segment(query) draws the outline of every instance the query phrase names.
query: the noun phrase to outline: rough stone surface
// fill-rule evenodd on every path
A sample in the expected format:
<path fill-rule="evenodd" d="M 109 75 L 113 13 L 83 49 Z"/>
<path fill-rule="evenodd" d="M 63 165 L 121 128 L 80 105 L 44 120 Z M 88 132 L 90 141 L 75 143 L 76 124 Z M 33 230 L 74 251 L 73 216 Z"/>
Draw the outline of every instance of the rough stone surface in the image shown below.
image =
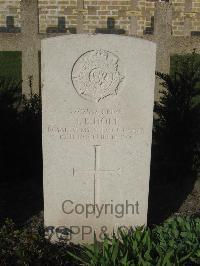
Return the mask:
<path fill-rule="evenodd" d="M 42 41 L 42 79 L 43 87 L 42 91 L 43 107 L 43 148 L 44 170 L 44 213 L 45 225 L 53 232 L 57 227 L 57 236 L 61 237 L 64 233 L 62 225 L 70 230 L 73 242 L 92 242 L 95 229 L 98 239 L 102 239 L 104 231 L 110 234 L 120 226 L 127 227 L 146 224 L 147 217 L 151 143 L 156 55 L 156 45 L 148 41 L 131 37 L 119 37 L 115 35 L 72 35 L 47 39 Z M 90 214 L 85 213 L 87 207 Z M 102 212 L 100 216 L 98 209 Z"/>

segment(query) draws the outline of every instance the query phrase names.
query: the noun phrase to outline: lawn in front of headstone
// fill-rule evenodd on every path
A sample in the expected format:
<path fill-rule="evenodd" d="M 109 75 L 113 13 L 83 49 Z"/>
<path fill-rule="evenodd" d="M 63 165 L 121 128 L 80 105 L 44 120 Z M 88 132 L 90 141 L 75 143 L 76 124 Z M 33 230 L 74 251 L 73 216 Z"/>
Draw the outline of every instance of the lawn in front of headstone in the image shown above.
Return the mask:
<path fill-rule="evenodd" d="M 0 51 L 0 77 L 3 77 L 7 79 L 12 80 L 16 82 L 20 82 L 22 79 L 22 53 L 18 51 Z"/>

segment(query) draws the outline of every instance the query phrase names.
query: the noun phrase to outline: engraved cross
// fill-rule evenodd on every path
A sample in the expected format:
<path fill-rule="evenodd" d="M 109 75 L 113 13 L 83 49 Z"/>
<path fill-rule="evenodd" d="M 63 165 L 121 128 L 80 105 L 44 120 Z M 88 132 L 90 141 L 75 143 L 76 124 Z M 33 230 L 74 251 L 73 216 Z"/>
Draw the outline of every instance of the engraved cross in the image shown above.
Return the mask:
<path fill-rule="evenodd" d="M 99 151 L 101 147 L 100 145 L 94 145 L 94 167 L 95 168 L 86 170 L 87 169 L 79 170 L 75 170 L 77 169 L 73 168 L 73 176 L 76 176 L 77 174 L 88 173 L 93 175 L 94 181 L 93 185 L 94 191 L 94 204 L 96 204 L 96 185 L 97 177 L 98 173 L 105 173 L 121 175 L 120 174 L 121 169 L 119 168 L 115 170 L 111 169 L 107 170 L 108 169 L 100 169 L 99 166 L 99 162 L 100 154 L 99 156 L 100 151 Z"/>

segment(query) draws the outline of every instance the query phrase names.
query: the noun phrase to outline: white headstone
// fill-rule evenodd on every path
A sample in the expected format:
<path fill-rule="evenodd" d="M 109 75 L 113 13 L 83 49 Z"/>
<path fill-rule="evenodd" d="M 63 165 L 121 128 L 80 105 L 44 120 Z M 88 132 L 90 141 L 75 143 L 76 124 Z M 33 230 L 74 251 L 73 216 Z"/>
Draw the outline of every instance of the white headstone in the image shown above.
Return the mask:
<path fill-rule="evenodd" d="M 95 230 L 97 239 L 102 240 L 105 233 L 110 235 L 120 227 L 128 228 L 132 226 L 143 225 L 147 223 L 148 196 L 150 167 L 155 73 L 156 51 L 156 45 L 151 42 L 137 38 L 113 35 L 71 35 L 47 39 L 42 41 L 42 69 L 43 133 L 44 183 L 44 210 L 45 226 L 59 238 L 65 238 L 75 243 L 92 242 Z"/>

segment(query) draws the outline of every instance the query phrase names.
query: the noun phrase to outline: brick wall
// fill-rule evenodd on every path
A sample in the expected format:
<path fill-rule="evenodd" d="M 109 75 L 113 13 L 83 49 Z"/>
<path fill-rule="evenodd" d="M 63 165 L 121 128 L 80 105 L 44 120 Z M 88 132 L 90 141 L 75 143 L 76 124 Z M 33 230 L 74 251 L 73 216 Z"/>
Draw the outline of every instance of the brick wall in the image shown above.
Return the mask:
<path fill-rule="evenodd" d="M 96 28 L 106 28 L 107 26 L 107 17 L 111 17 L 115 19 L 115 24 L 117 29 L 121 28 L 127 30 L 125 31 L 129 31 L 129 29 L 130 23 L 128 17 L 124 16 L 123 12 L 127 11 L 130 7 L 130 1 L 124 0 L 119 1 L 115 0 L 110 1 L 102 0 L 95 0 L 97 1 L 90 0 L 86 0 L 84 6 L 88 11 L 85 17 L 85 23 L 84 27 L 85 31 L 92 32 L 94 32 Z"/>
<path fill-rule="evenodd" d="M 192 2 L 192 6 L 193 10 L 197 12 L 197 14 L 196 14 L 194 19 L 192 21 L 192 31 L 200 31 L 200 0 L 193 0 Z"/>
<path fill-rule="evenodd" d="M 97 28 L 106 28 L 107 18 L 111 17 L 115 19 L 116 28 L 126 30 L 127 35 L 130 31 L 130 15 L 129 11 L 133 10 L 138 11 L 137 34 L 142 36 L 144 32 L 151 32 L 155 7 L 155 2 L 159 0 L 138 0 L 138 4 L 137 7 L 133 7 L 130 0 L 84 0 L 84 10 L 82 10 L 84 14 L 84 31 L 92 33 Z M 62 17 L 62 22 L 64 18 L 66 27 L 76 27 L 77 23 L 77 0 L 38 0 L 39 6 L 40 33 L 46 32 L 47 27 L 57 27 L 58 23 L 58 17 Z M 183 36 L 185 28 L 185 20 L 189 18 L 191 31 L 200 31 L 200 0 L 171 0 L 173 13 L 172 26 L 172 33 L 176 36 Z M 15 25 L 16 27 L 20 26 L 20 0 L 0 0 L 0 27 L 5 26 L 6 22 L 6 15 L 14 16 L 15 20 Z"/>
<path fill-rule="evenodd" d="M 76 27 L 77 21 L 77 17 L 75 13 L 74 15 L 76 8 L 77 10 L 77 0 L 40 0 L 38 1 L 39 11 L 39 21 L 40 29 L 39 29 L 42 33 L 46 32 L 47 27 L 56 27 L 58 24 L 58 17 L 65 17 L 65 23 L 66 27 Z"/>
<path fill-rule="evenodd" d="M 172 29 L 173 35 L 180 36 L 184 35 L 184 25 L 185 17 L 184 19 L 185 5 L 185 0 L 172 0 L 172 13 L 173 11 Z"/>
<path fill-rule="evenodd" d="M 20 25 L 20 0 L 0 0 L 0 27 L 2 27 L 6 26 L 6 17 L 8 16 L 12 16 L 14 17 L 15 27 L 19 27 Z"/>
<path fill-rule="evenodd" d="M 151 25 L 152 21 L 151 20 L 154 16 L 155 6 L 155 2 L 157 1 L 143 1 L 144 3 L 144 13 L 142 17 L 142 18 L 144 21 L 144 28 L 141 30 L 145 30 L 145 28 L 149 28 L 153 25 Z"/>
<path fill-rule="evenodd" d="M 84 31 L 91 33 L 95 32 L 96 28 L 107 28 L 107 18 L 111 17 L 115 19 L 115 24 L 117 29 L 124 29 L 128 34 L 130 30 L 130 18 L 127 12 L 133 9 L 131 4 L 132 0 L 84 0 Z M 45 32 L 47 27 L 52 27 L 57 25 L 57 16 L 64 16 L 66 21 L 66 26 L 75 27 L 77 22 L 77 1 L 57 0 L 39 0 L 40 24 L 40 32 Z M 137 10 L 142 12 L 138 17 L 138 24 L 137 31 L 138 35 L 143 35 L 144 29 L 151 26 L 151 18 L 154 14 L 155 5 L 155 1 L 149 0 L 138 0 L 138 5 Z"/>

